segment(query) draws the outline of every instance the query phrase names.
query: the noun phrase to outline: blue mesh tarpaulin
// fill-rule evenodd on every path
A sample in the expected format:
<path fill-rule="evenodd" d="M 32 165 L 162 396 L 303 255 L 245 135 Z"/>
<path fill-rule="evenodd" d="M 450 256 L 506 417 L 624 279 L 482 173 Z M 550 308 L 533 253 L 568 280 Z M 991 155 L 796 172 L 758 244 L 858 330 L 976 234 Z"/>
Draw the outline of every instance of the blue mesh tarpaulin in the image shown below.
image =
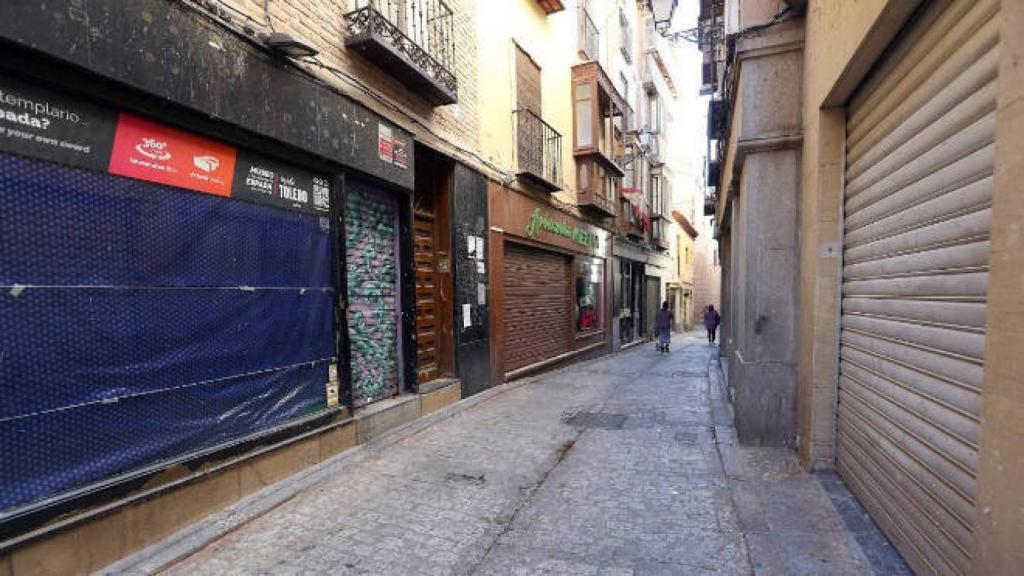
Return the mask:
<path fill-rule="evenodd" d="M 334 351 L 331 272 L 332 242 L 325 218 L 7 155 L 0 153 L 0 447 L 0 517 L 21 506 L 120 474 L 244 437 L 325 408 L 325 385 Z"/>

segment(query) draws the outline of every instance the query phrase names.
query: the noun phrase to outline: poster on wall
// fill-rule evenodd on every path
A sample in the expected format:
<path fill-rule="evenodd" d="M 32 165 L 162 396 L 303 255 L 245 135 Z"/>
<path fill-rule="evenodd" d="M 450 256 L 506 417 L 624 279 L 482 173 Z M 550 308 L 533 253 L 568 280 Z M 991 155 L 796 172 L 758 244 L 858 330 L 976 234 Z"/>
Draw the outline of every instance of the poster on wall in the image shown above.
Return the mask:
<path fill-rule="evenodd" d="M 106 171 L 118 116 L 116 111 L 72 98 L 5 76 L 0 76 L 0 151 L 17 153 L 35 158 L 98 171 Z"/>
<path fill-rule="evenodd" d="M 393 150 L 393 162 L 396 167 L 404 169 L 408 167 L 408 152 L 406 140 L 398 137 L 394 137 L 392 146 Z"/>
<path fill-rule="evenodd" d="M 231 192 L 232 197 L 309 213 L 325 213 L 329 211 L 329 183 L 326 178 L 262 156 L 240 150 L 237 158 Z"/>
<path fill-rule="evenodd" d="M 385 162 L 389 163 L 393 163 L 394 159 L 394 153 L 393 146 L 394 144 L 392 128 L 383 124 L 378 124 L 378 150 L 380 159 Z"/>

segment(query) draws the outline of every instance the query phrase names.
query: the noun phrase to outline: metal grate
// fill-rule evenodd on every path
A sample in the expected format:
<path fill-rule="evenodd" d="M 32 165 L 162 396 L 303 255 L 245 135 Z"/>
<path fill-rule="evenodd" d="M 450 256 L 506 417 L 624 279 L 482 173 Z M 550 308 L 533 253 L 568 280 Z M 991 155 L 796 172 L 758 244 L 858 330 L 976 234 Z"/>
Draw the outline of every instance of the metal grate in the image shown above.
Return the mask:
<path fill-rule="evenodd" d="M 609 430 L 618 430 L 622 429 L 628 417 L 628 415 L 591 412 L 580 412 L 568 419 L 567 423 L 573 426 L 581 428 L 593 428 Z"/>

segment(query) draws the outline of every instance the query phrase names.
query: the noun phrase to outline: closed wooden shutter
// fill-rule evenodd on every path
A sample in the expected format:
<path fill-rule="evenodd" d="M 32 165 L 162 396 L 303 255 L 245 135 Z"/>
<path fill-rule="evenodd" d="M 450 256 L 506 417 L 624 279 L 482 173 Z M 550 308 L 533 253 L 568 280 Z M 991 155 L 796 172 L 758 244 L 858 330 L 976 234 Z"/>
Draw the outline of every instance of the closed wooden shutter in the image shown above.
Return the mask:
<path fill-rule="evenodd" d="M 970 571 L 975 509 L 980 397 L 983 367 L 995 125 L 998 25 L 996 0 L 950 0 L 930 2 L 901 35 L 855 95 L 848 108 L 840 372 L 838 470 L 916 572 L 954 575 Z"/>
<path fill-rule="evenodd" d="M 540 120 L 542 112 L 541 69 L 524 51 L 516 46 L 516 76 L 517 108 L 521 111 L 517 115 L 517 146 L 519 170 L 543 176 L 543 128 Z"/>
<path fill-rule="evenodd" d="M 504 358 L 506 371 L 513 371 L 569 351 L 569 332 L 573 318 L 571 305 L 570 258 L 560 254 L 531 248 L 506 242 L 504 262 L 504 281 L 505 299 L 504 320 L 506 333 Z"/>
<path fill-rule="evenodd" d="M 437 275 L 435 269 L 435 219 L 433 214 L 416 211 L 414 221 L 414 254 L 416 289 L 416 324 L 417 378 L 420 383 L 428 382 L 439 377 L 438 350 L 438 330 Z"/>

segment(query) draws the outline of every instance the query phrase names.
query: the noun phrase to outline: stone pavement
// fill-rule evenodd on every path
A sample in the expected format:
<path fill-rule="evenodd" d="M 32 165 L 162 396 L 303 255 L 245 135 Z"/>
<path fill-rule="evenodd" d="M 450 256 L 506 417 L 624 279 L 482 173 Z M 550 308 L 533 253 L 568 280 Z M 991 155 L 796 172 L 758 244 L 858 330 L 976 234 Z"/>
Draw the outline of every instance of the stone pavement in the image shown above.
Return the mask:
<path fill-rule="evenodd" d="M 737 446 L 714 358 L 715 350 L 698 335 L 677 336 L 671 355 L 658 354 L 651 345 L 552 372 L 500 393 L 396 441 L 337 463 L 295 496 L 216 539 L 165 569 L 168 574 L 810 574 L 910 573 L 836 477 L 803 474 L 790 450 Z"/>

